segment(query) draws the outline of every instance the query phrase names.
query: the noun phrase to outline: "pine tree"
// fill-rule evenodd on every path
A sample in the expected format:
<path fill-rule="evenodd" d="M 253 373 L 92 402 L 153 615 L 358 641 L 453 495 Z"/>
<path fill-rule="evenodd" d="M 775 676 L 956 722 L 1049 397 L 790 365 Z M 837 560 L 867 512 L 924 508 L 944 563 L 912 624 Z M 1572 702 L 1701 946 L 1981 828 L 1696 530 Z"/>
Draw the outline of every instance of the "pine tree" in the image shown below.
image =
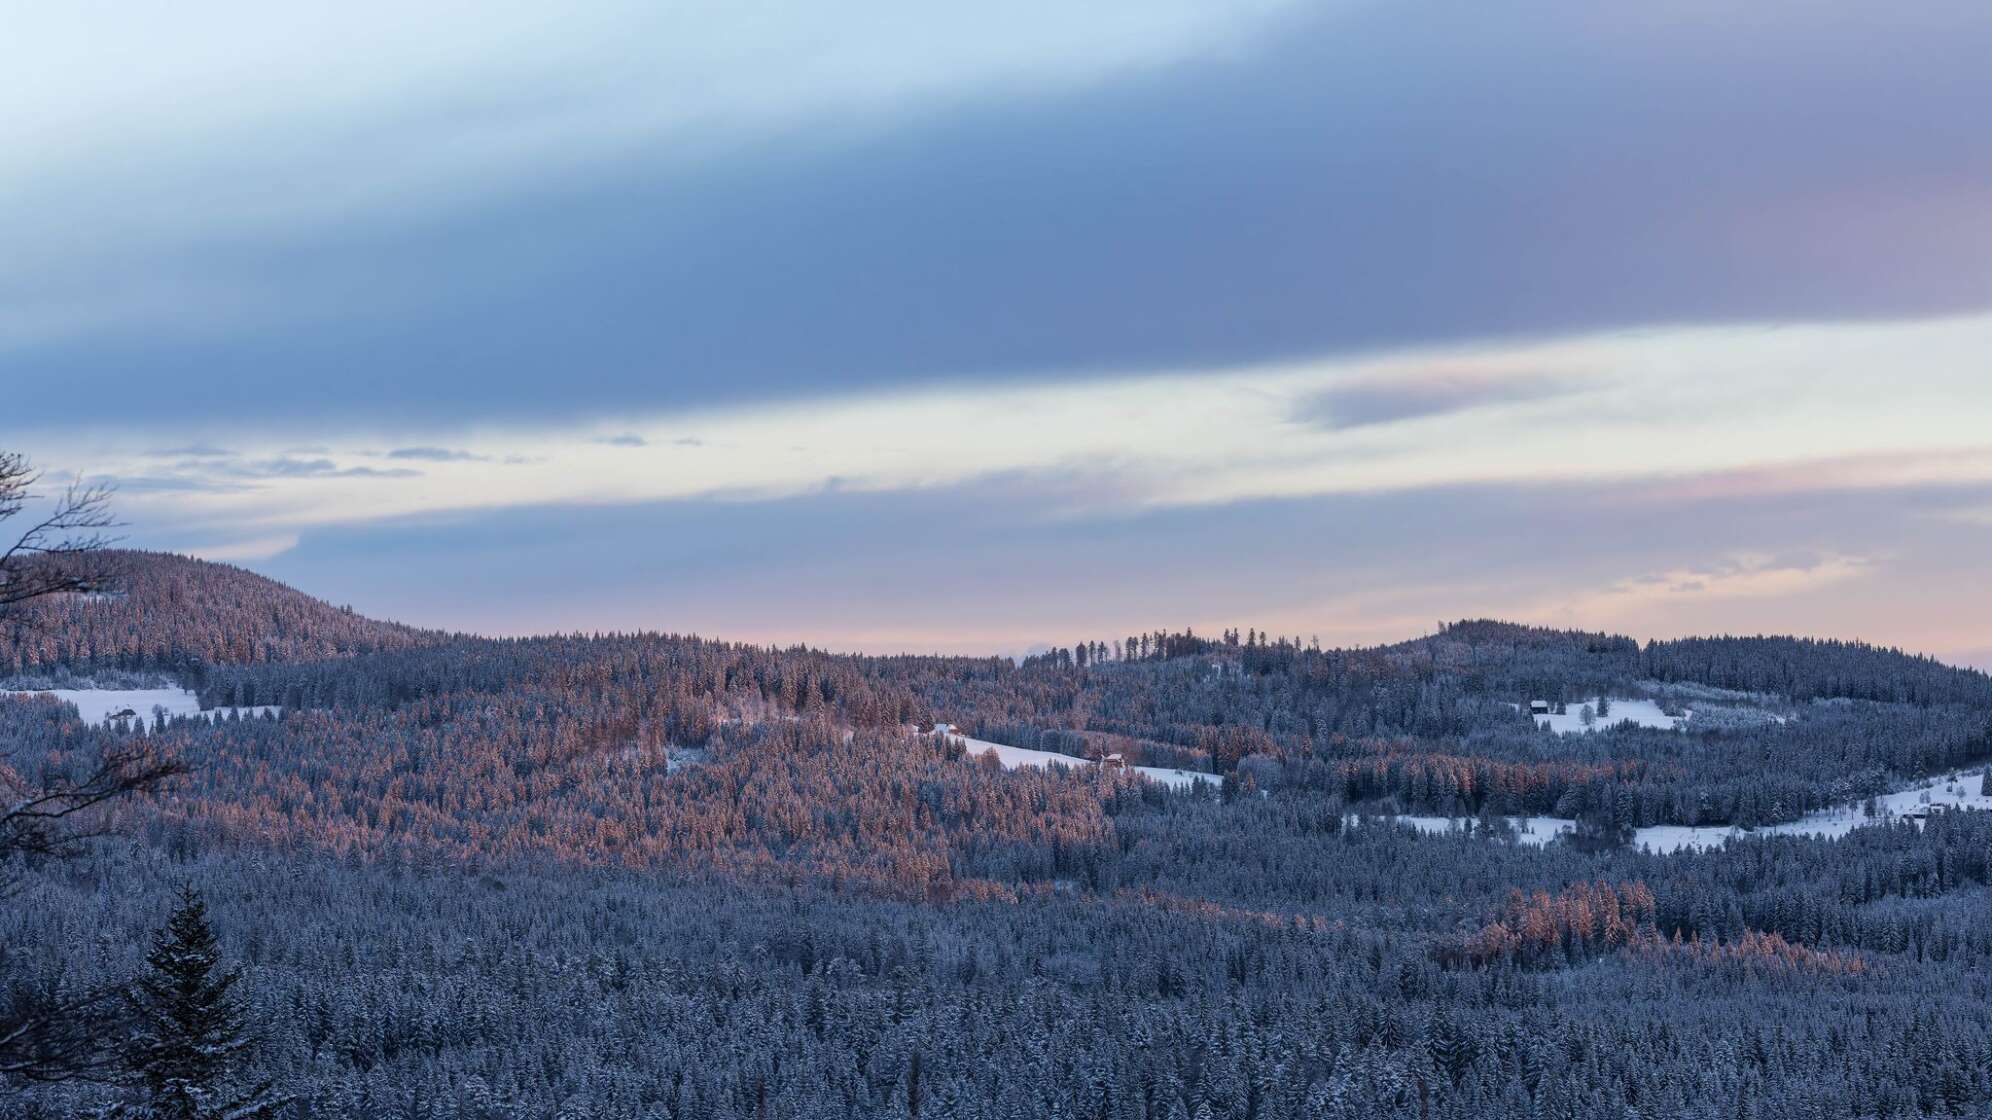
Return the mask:
<path fill-rule="evenodd" d="M 188 886 L 164 929 L 156 936 L 147 960 L 150 973 L 137 982 L 128 998 L 135 1026 L 125 1048 L 124 1065 L 142 1099 L 122 1115 L 149 1120 L 251 1120 L 272 1115 L 285 1102 L 271 1095 L 268 1084 L 237 1092 L 236 1075 L 244 1053 L 253 1043 L 242 1007 L 233 990 L 241 973 L 223 968 L 219 944 L 206 919 L 204 900 Z"/>

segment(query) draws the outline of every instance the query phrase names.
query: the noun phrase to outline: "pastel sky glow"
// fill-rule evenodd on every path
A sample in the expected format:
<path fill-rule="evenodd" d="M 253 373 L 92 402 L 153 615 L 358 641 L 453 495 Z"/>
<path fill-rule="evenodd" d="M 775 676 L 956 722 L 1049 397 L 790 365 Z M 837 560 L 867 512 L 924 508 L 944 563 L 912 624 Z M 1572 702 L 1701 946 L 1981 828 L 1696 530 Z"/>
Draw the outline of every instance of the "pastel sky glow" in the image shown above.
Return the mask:
<path fill-rule="evenodd" d="M 799 4 L 348 5 L 318 16 L 220 0 L 145 11 L 0 4 L 13 30 L 0 49 L 0 417 L 0 446 L 117 483 L 132 543 L 236 561 L 378 616 L 491 633 L 648 627 L 843 648 L 1009 652 L 1162 626 L 1253 626 L 1335 642 L 1389 641 L 1478 614 L 1651 635 L 1771 631 L 1858 637 L 1992 665 L 1992 145 L 1978 109 L 1992 102 L 1992 18 L 1980 4 L 1758 4 L 1399 3 Z"/>

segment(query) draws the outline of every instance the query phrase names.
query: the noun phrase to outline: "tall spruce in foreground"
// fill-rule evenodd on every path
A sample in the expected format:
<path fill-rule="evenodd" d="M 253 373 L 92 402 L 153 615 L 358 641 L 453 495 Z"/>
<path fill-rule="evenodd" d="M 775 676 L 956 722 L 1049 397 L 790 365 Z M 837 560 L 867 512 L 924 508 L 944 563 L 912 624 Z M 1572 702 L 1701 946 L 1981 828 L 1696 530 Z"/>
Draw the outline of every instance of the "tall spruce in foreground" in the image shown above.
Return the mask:
<path fill-rule="evenodd" d="M 126 1046 L 124 1064 L 141 1099 L 121 1112 L 120 1116 L 150 1120 L 251 1120 L 272 1115 L 284 1102 L 272 1095 L 266 1083 L 242 1091 L 235 1076 L 253 1042 L 243 1009 L 233 990 L 241 973 L 223 966 L 219 944 L 206 918 L 204 901 L 190 886 L 181 890 L 180 902 L 147 957 L 149 973 L 135 984 L 129 997 L 135 1029 Z"/>

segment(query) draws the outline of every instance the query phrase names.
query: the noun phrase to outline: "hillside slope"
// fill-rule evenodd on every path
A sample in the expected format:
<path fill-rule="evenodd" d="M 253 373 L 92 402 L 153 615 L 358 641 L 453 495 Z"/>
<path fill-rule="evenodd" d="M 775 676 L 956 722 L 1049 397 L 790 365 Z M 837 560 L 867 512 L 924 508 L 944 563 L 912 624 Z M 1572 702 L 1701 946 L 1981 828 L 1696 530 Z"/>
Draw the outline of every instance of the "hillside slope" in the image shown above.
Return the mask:
<path fill-rule="evenodd" d="M 119 572 L 119 591 L 104 595 L 63 595 L 31 603 L 0 615 L 0 674 L 44 671 L 55 668 L 182 671 L 204 665 L 307 660 L 423 645 L 444 639 L 444 635 L 365 618 L 238 567 L 163 553 L 122 551 L 112 555 Z"/>
<path fill-rule="evenodd" d="M 1992 801 L 1962 763 L 1992 757 L 1981 677 L 1945 675 L 1890 651 L 1773 639 L 1726 642 L 1701 671 L 1919 701 L 1773 696 L 1668 680 L 1632 640 L 1474 623 L 1394 648 L 1321 652 L 1288 642 L 1162 634 L 1029 658 L 854 657 L 653 633 L 501 639 L 428 635 L 363 620 L 234 569 L 141 556 L 129 598 L 57 605 L 62 642 L 127 632 L 203 662 L 185 675 L 212 705 L 280 705 L 281 718 L 165 719 L 148 742 L 190 768 L 168 797 L 120 803 L 106 821 L 121 837 L 27 872 L 0 918 L 0 949 L 25 982 L 113 985 L 132 975 L 173 892 L 193 881 L 208 895 L 265 1039 L 249 1066 L 327 1120 L 519 1116 L 1125 1118 L 1698 1116 L 1711 1099 L 1763 1120 L 1983 1115 L 1991 1104 L 1992 812 L 1934 812 Z M 129 744 L 127 731 L 80 725 L 54 697 L 0 698 L 0 742 L 26 775 Z M 1613 716 L 1694 702 L 1695 718 L 1557 734 L 1516 707 L 1525 697 L 1585 702 L 1609 696 Z M 1219 789 L 1181 792 L 1101 766 L 1040 767 L 1036 750 L 1214 771 Z M 26 1116 L 93 1115 L 104 1102 L 93 1087 L 50 1086 Z M 945 720 L 998 747 L 913 731 Z M 1644 851 L 1619 842 L 1658 829 L 1679 842 Z"/>

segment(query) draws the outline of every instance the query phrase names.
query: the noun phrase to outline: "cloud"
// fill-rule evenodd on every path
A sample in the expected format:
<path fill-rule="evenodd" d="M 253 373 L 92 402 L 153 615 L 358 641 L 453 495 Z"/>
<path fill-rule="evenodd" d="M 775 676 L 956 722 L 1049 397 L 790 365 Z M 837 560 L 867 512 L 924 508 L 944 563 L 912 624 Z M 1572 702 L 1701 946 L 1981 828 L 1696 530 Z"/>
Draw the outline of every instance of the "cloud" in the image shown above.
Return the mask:
<path fill-rule="evenodd" d="M 1949 649 L 1951 635 L 1928 620 L 1878 619 L 1868 610 L 1846 607 L 1865 598 L 1849 587 L 1876 575 L 1904 579 L 1900 564 L 1872 555 L 1798 548 L 1782 553 L 1739 551 L 1717 554 L 1593 586 L 1546 593 L 1512 605 L 1513 615 L 1529 622 L 1666 637 L 1693 633 L 1790 632 L 1829 637 L 1885 639 L 1928 651 Z M 1844 542 L 1899 552 L 1905 539 L 1884 540 L 1882 534 L 1853 531 L 1834 534 Z M 1914 613 L 1929 615 L 1935 603 L 1919 595 Z M 1777 534 L 1759 529 L 1751 536 L 1774 539 Z M 1992 625 L 1992 615 L 1977 619 L 1979 625 Z M 1724 523 L 1739 525 L 1733 513 Z"/>
<path fill-rule="evenodd" d="M 1169 6 L 1156 26 L 1133 5 L 1112 5 L 1076 39 L 1061 18 L 978 21 L 994 60 L 963 85 L 942 77 L 962 45 L 919 11 L 890 61 L 922 70 L 882 100 L 831 98 L 828 119 L 717 110 L 725 133 L 693 143 L 607 142 L 580 159 L 564 137 L 629 132 L 618 106 L 663 102 L 646 82 L 678 80 L 644 52 L 681 49 L 696 74 L 713 24 L 530 26 L 578 49 L 546 56 L 557 75 L 498 82 L 491 69 L 539 60 L 524 29 L 475 33 L 471 88 L 393 85 L 397 66 L 430 77 L 416 46 L 396 39 L 355 99 L 228 126 L 226 160 L 80 144 L 81 176 L 130 189 L 45 191 L 0 212 L 36 215 L 33 228 L 0 229 L 10 245 L 62 229 L 59 260 L 23 255 L 11 286 L 74 327 L 0 352 L 0 367 L 38 370 L 21 406 L 40 425 L 93 423 L 95 409 L 61 386 L 93 383 L 147 415 L 194 417 L 218 400 L 271 424 L 300 416 L 421 421 L 595 419 L 908 385 L 1066 381 L 1162 369 L 1238 366 L 1463 340 L 1700 323 L 1867 320 L 1982 310 L 1992 289 L 1992 140 L 1967 107 L 1992 101 L 1992 27 L 1976 3 L 1836 4 L 1833 19 L 1781 0 L 1729 21 L 1701 2 L 1652 12 L 1563 1 L 1546 4 L 1350 4 L 1236 24 Z M 846 92 L 877 59 L 834 18 L 787 9 L 770 21 L 781 48 L 755 52 L 761 28 L 740 28 L 752 64 L 722 76 L 729 96 L 809 100 L 818 79 Z M 411 152 L 489 153 L 443 172 L 435 192 Z M 830 77 L 796 67 L 805 28 L 840 62 Z M 388 178 L 339 191 L 302 190 L 329 173 Z M 1063 79 L 1039 74 L 1032 51 L 1055 49 Z M 291 200 L 324 197 L 330 214 L 298 218 Z M 121 237 L 114 219 L 150 222 L 146 237 Z M 161 176 L 182 187 L 139 207 Z M 236 220 L 252 204 L 276 215 L 266 223 Z M 51 163 L 46 137 L 21 159 Z M 1084 64 L 1109 45 L 1120 64 Z"/>
<path fill-rule="evenodd" d="M 449 451 L 414 468 L 356 465 L 382 445 L 376 432 L 320 429 L 325 455 L 286 454 L 295 439 L 264 436 L 235 459 L 182 461 L 173 474 L 194 480 L 256 481 L 251 491 L 176 494 L 171 504 L 182 523 L 226 522 L 255 534 L 391 517 L 534 504 L 639 502 L 718 496 L 734 501 L 768 501 L 824 490 L 909 491 L 993 480 L 1035 486 L 1053 478 L 1061 517 L 1114 516 L 1145 508 L 1510 482 L 1568 485 L 1614 482 L 1658 517 L 1672 504 L 1854 489 L 1971 487 L 1992 478 L 1992 453 L 1979 418 L 1992 410 L 1981 357 L 1992 344 L 1992 317 L 1828 327 L 1710 328 L 1589 335 L 1524 344 L 1439 348 L 1320 362 L 1164 373 L 1057 384 L 972 384 L 619 417 L 628 427 L 605 438 L 598 422 L 438 428 L 399 424 L 401 447 Z M 160 474 L 153 460 L 124 451 L 124 430 L 44 433 L 21 448 L 51 468 L 140 477 Z M 1355 426 L 1308 422 L 1309 410 L 1356 401 L 1370 410 Z M 490 487 L 486 460 L 508 462 L 506 487 Z M 1376 423 L 1381 412 L 1422 411 L 1416 422 Z M 1417 386 L 1408 405 L 1377 388 Z M 1876 367 L 1916 371 L 1914 377 L 1876 379 Z M 687 431 L 701 432 L 696 455 L 680 443 Z"/>
<path fill-rule="evenodd" d="M 1592 608 L 1606 615 L 1629 606 L 1645 606 L 1680 598 L 1749 598 L 1787 596 L 1813 591 L 1856 578 L 1872 568 L 1869 558 L 1833 554 L 1783 557 L 1741 552 L 1689 567 L 1647 574 L 1618 582 L 1594 597 Z"/>
<path fill-rule="evenodd" d="M 329 451 L 252 480 L 207 470 L 234 491 L 149 494 L 128 504 L 134 540 L 155 547 L 300 536 L 271 573 L 381 614 L 455 628 L 521 630 L 645 624 L 759 640 L 835 642 L 872 649 L 1010 649 L 1158 625 L 1248 626 L 1365 644 L 1427 630 L 1440 618 L 1491 616 L 1657 636 L 1737 629 L 1867 638 L 1939 653 L 1984 646 L 1992 604 L 1974 593 L 1992 537 L 1969 513 L 1992 507 L 1992 462 L 1979 419 L 1992 409 L 1981 357 L 1992 344 L 1992 317 L 1949 321 L 1639 332 L 1052 385 L 978 385 L 619 418 L 643 446 L 602 445 L 600 423 L 409 431 L 406 445 L 524 458 L 495 489 L 477 461 L 426 462 L 418 477 L 329 477 L 382 442 L 372 433 L 320 432 Z M 1297 421 L 1294 406 L 1339 388 L 1418 383 L 1437 369 L 1461 378 L 1530 376 L 1583 385 L 1585 391 L 1339 429 Z M 106 431 L 97 444 L 52 443 L 24 448 L 54 468 L 157 463 L 116 457 L 131 433 Z M 591 573 L 575 587 L 532 592 L 517 573 L 569 568 Z M 244 464 L 281 460 L 294 439 L 246 444 Z M 706 442 L 695 455 L 674 444 L 689 430 Z M 1876 379 L 1874 368 L 1915 371 L 1913 377 Z M 810 539 L 805 557 L 782 545 Z"/>
<path fill-rule="evenodd" d="M 631 448 L 641 448 L 654 446 L 652 439 L 633 433 L 622 433 L 613 435 L 592 437 L 591 442 L 605 446 Z M 704 446 L 706 442 L 699 438 L 690 436 L 680 436 L 665 441 L 669 446 L 691 448 Z"/>
<path fill-rule="evenodd" d="M 228 449 L 206 444 L 197 444 L 188 446 L 150 450 L 145 453 L 148 457 L 165 458 L 224 458 L 234 456 L 234 452 Z"/>
<path fill-rule="evenodd" d="M 403 479 L 420 477 L 424 472 L 410 468 L 377 468 L 365 466 L 339 466 L 333 459 L 282 456 L 268 459 L 234 462 L 210 468 L 219 473 L 242 478 L 267 479 Z"/>
<path fill-rule="evenodd" d="M 304 458 L 288 454 L 259 459 L 244 459 L 230 452 L 217 451 L 176 463 L 171 473 L 115 473 L 106 479 L 120 490 L 167 495 L 254 495 L 265 493 L 269 484 L 296 480 L 355 480 L 406 479 L 419 478 L 424 472 L 410 468 L 378 468 L 367 466 L 341 466 L 331 458 Z M 429 459 L 427 455 L 401 456 L 390 453 L 390 457 Z M 457 461 L 456 457 L 445 457 L 445 461 Z"/>
<path fill-rule="evenodd" d="M 386 452 L 386 457 L 391 459 L 439 462 L 486 461 L 489 457 L 465 450 L 427 446 L 397 448 Z"/>
<path fill-rule="evenodd" d="M 38 216 L 0 231 L 11 252 L 0 266 L 0 343 L 26 344 L 109 329 L 178 337 L 234 332 L 272 317 L 355 324 L 410 294 L 387 273 L 349 290 L 336 315 L 303 291 L 297 269 L 282 267 L 281 291 L 264 284 L 257 257 L 312 241 L 336 270 L 341 246 L 454 223 L 462 213 L 628 172 L 648 158 L 682 169 L 737 150 L 745 142 L 862 134 L 969 99 L 1065 90 L 1227 49 L 1261 29 L 1286 0 L 1247 0 L 1217 8 L 1184 0 L 1114 0 L 1079 6 L 1032 0 L 995 7 L 939 6 L 908 0 L 860 0 L 830 8 L 791 0 L 751 9 L 713 0 L 658 6 L 625 0 L 510 4 L 502 11 L 451 0 L 419 9 L 367 0 L 312 14 L 278 13 L 238 0 L 197 0 L 167 13 L 132 13 L 112 26 L 82 10 L 46 8 L 11 19 L 0 64 L 18 80 L 0 92 L 0 212 Z M 51 234 L 54 227 L 93 231 L 89 238 Z"/>
<path fill-rule="evenodd" d="M 516 633 L 647 626 L 755 641 L 808 641 L 840 648 L 989 652 L 1167 626 L 1248 627 L 1365 645 L 1427 632 L 1441 619 L 1490 616 L 1659 637 L 1726 631 L 1862 637 L 1935 653 L 1977 647 L 1992 630 L 1992 599 L 1960 593 L 1992 538 L 1975 529 L 1920 516 L 1920 503 L 1895 493 L 1784 495 L 1661 517 L 1625 496 L 1630 486 L 1505 484 L 1310 497 L 1072 517 L 1060 513 L 1081 477 L 986 480 L 919 490 L 817 492 L 757 503 L 706 500 L 542 506 L 408 518 L 315 530 L 269 572 L 373 613 L 449 628 Z M 534 573 L 586 569 L 590 578 L 550 587 Z"/>
<path fill-rule="evenodd" d="M 267 537 L 231 540 L 185 546 L 183 551 L 199 558 L 218 562 L 237 563 L 274 560 L 299 546 L 300 540 L 298 534 L 281 534 Z"/>
<path fill-rule="evenodd" d="M 1656 480 L 1640 492 L 1639 499 L 1659 503 L 1689 503 L 1721 499 L 1740 500 L 1787 493 L 1939 486 L 1992 476 L 1992 443 L 1980 446 L 1926 446 L 1861 454 L 1828 454 L 1782 463 L 1756 465 Z"/>
<path fill-rule="evenodd" d="M 1577 387 L 1564 379 L 1525 375 L 1506 377 L 1437 374 L 1338 386 L 1315 394 L 1301 402 L 1294 415 L 1297 420 L 1331 429 L 1348 429 L 1444 415 L 1505 404 L 1539 401 L 1578 391 Z"/>
<path fill-rule="evenodd" d="M 251 488 L 246 484 L 184 474 L 151 474 L 147 475 L 110 475 L 104 480 L 118 492 L 133 495 L 188 493 L 238 493 Z"/>
<path fill-rule="evenodd" d="M 110 22 L 47 4 L 12 22 L 0 59 L 0 313 L 1 441 L 51 466 L 122 476 L 144 542 L 266 556 L 307 585 L 428 621 L 555 629 L 642 619 L 737 635 L 1010 648 L 1097 628 L 1210 621 L 1383 640 L 1436 617 L 1545 611 L 1544 620 L 1675 632 L 1733 625 L 1908 638 L 1938 649 L 1983 649 L 1992 626 L 1976 593 L 1990 507 L 1992 140 L 1972 108 L 1992 101 L 1992 26 L 1977 3 L 1761 4 L 1403 3 L 1205 5 L 1187 0 L 963 7 L 880 0 L 833 6 L 612 1 L 388 10 L 377 0 L 304 14 L 231 0 L 204 0 Z M 521 606 L 527 573 L 562 562 L 601 576 Z"/>

